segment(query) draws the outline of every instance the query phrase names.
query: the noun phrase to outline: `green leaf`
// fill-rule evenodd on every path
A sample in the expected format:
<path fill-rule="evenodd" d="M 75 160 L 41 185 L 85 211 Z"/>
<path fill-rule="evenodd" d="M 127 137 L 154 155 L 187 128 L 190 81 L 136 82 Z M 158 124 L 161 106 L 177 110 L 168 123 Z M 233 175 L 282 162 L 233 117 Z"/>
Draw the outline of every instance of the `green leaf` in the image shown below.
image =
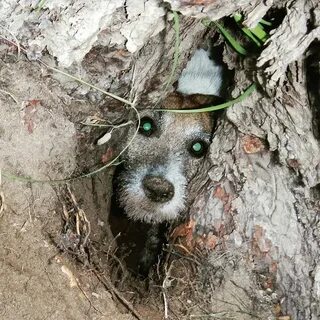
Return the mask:
<path fill-rule="evenodd" d="M 271 26 L 272 26 L 272 23 L 266 20 L 262 19 L 259 21 L 259 22 L 264 25 Z"/>
<path fill-rule="evenodd" d="M 231 35 L 222 25 L 217 22 L 213 22 L 218 28 L 220 32 L 226 39 L 234 49 L 236 51 L 240 54 L 245 56 L 246 54 L 247 56 L 247 50 Z"/>
<path fill-rule="evenodd" d="M 263 24 L 266 25 L 272 25 L 269 22 L 262 19 L 263 23 L 259 23 L 253 28 L 241 27 L 242 30 L 247 37 L 251 40 L 259 47 L 261 47 L 261 44 L 265 42 L 268 36 L 268 34 L 264 31 L 264 27 Z M 237 23 L 242 25 L 243 17 L 241 14 L 237 13 L 233 15 L 234 19 Z"/>
<path fill-rule="evenodd" d="M 242 15 L 239 13 L 235 13 L 233 16 L 235 21 L 238 23 L 242 21 Z"/>
<path fill-rule="evenodd" d="M 261 47 L 261 42 L 260 44 L 259 40 L 256 39 L 254 35 L 249 28 L 243 27 L 242 30 L 249 39 L 250 37 L 250 41 L 251 40 L 259 47 Z"/>
<path fill-rule="evenodd" d="M 265 42 L 268 37 L 268 35 L 263 29 L 263 27 L 259 22 L 255 28 L 250 29 L 253 34 L 262 42 Z"/>

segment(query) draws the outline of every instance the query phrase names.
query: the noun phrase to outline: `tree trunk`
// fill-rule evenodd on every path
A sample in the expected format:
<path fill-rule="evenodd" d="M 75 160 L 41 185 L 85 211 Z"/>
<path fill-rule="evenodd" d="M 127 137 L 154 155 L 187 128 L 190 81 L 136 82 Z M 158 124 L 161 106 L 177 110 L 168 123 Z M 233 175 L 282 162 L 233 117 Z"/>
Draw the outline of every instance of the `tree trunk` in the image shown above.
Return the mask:
<path fill-rule="evenodd" d="M 318 44 L 309 50 L 309 59 L 302 55 L 314 39 L 320 37 L 319 20 L 312 14 L 319 11 L 319 7 L 311 1 L 294 1 L 286 4 L 286 15 L 281 24 L 273 33 L 257 61 L 254 73 L 260 83 L 259 90 L 243 102 L 232 107 L 227 110 L 225 119 L 218 128 L 211 147 L 208 182 L 190 210 L 191 218 L 187 225 L 188 233 L 184 242 L 194 249 L 197 245 L 203 248 L 208 246 L 221 254 L 228 252 L 234 253 L 234 260 L 240 251 L 249 278 L 254 277 L 259 289 L 263 289 L 270 294 L 275 293 L 281 303 L 281 314 L 291 315 L 293 319 L 320 319 L 319 300 L 319 165 L 319 146 L 318 121 L 314 117 L 319 105 L 319 61 Z M 248 85 L 248 70 L 240 70 L 237 65 L 235 72 L 236 85 L 235 94 Z M 260 4 L 248 13 L 248 21 L 259 9 Z M 226 282 L 224 286 L 228 288 L 226 283 L 235 276 L 226 274 Z M 210 259 L 215 264 L 221 265 L 220 259 Z M 307 22 L 311 18 L 312 26 L 307 29 Z M 193 236 L 197 230 L 201 230 L 197 237 Z M 239 267 L 233 271 L 239 273 Z"/>
<path fill-rule="evenodd" d="M 175 31 L 171 12 L 167 7 L 180 12 L 180 59 L 173 80 L 177 80 L 180 72 L 193 51 L 208 37 L 207 31 L 198 18 L 206 17 L 215 20 L 239 11 L 243 11 L 248 27 L 254 26 L 270 9 L 273 13 L 284 10 L 284 18 L 271 35 L 257 58 L 247 58 L 242 61 L 226 44 L 223 58 L 230 69 L 234 70 L 234 88 L 231 95 L 235 97 L 254 81 L 258 88 L 251 96 L 229 108 L 220 122 L 210 149 L 210 154 L 204 168 L 208 174 L 202 183 L 201 191 L 190 208 L 190 220 L 174 230 L 174 237 L 190 252 L 208 252 L 208 260 L 218 284 L 212 296 L 215 313 L 227 306 L 221 300 L 234 301 L 234 295 L 244 295 L 251 315 L 266 305 L 277 306 L 276 316 L 291 316 L 293 320 L 320 319 L 319 209 L 320 193 L 320 158 L 318 110 L 320 95 L 319 44 L 311 42 L 320 37 L 320 8 L 317 1 L 307 0 L 285 1 L 222 1 L 142 0 L 43 1 L 41 7 L 37 1 L 17 1 L 3 0 L 0 5 L 1 37 L 0 47 L 4 70 L 13 65 L 12 77 L 28 79 L 28 75 L 38 78 L 52 95 L 43 98 L 62 108 L 65 118 L 77 123 L 90 115 L 115 121 L 127 116 L 122 103 L 43 65 L 39 60 L 123 98 L 129 98 L 132 89 L 142 108 L 149 106 L 163 96 L 165 84 L 169 77 L 175 50 Z M 3 169 L 26 175 L 34 174 L 36 178 L 61 178 L 61 173 L 69 173 L 74 164 L 64 170 L 43 169 L 40 173 L 22 159 L 8 162 L 1 158 Z M 87 169 L 96 162 L 86 149 L 80 148 L 79 167 Z M 12 88 L 11 80 L 3 78 L 2 94 L 7 94 Z M 87 194 L 91 193 L 100 178 L 93 178 L 92 183 L 79 183 L 89 188 Z M 29 61 L 22 56 L 18 62 L 13 60 L 19 48 Z M 99 204 L 100 213 L 96 214 L 93 229 L 104 213 Z M 95 156 L 102 156 L 105 150 L 94 148 Z M 273 316 L 269 308 L 264 314 L 261 319 Z M 46 144 L 38 132 L 40 144 Z M 16 83 L 14 88 L 18 93 L 19 87 Z M 48 151 L 47 161 L 52 161 Z"/>

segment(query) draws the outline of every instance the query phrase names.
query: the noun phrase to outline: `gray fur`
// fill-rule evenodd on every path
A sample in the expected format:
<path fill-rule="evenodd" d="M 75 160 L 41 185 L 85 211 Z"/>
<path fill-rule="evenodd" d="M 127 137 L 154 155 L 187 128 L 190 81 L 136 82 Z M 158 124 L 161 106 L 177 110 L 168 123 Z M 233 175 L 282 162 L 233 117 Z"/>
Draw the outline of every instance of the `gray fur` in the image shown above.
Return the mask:
<path fill-rule="evenodd" d="M 127 168 L 121 175 L 122 186 L 120 196 L 120 201 L 126 212 L 129 217 L 138 220 L 142 220 L 146 222 L 159 222 L 168 221 L 176 219 L 185 208 L 185 204 L 187 195 L 187 184 L 197 170 L 198 164 L 201 159 L 193 158 L 188 151 L 188 145 L 194 138 L 201 138 L 205 140 L 209 143 L 210 139 L 210 135 L 202 131 L 201 124 L 187 128 L 176 127 L 172 127 L 170 121 L 174 116 L 168 113 L 162 114 L 145 113 L 141 116 L 147 115 L 158 119 L 158 129 L 160 132 L 160 137 L 146 137 L 142 135 L 138 135 L 130 147 L 125 158 Z M 146 174 L 159 175 L 165 178 L 174 185 L 175 191 L 173 198 L 167 203 L 163 203 L 153 202 L 145 196 L 142 185 L 142 179 Z"/>
<path fill-rule="evenodd" d="M 210 143 L 211 131 L 203 122 L 203 117 L 197 117 L 193 114 L 183 115 L 179 114 L 145 111 L 141 113 L 141 118 L 147 116 L 152 118 L 157 127 L 155 134 L 149 137 L 138 134 L 129 148 L 124 158 L 125 169 L 120 176 L 121 184 L 119 199 L 122 206 L 130 218 L 151 223 L 158 223 L 177 219 L 186 209 L 186 201 L 188 197 L 187 186 L 191 179 L 196 173 L 202 159 L 193 157 L 188 150 L 192 141 L 200 139 Z M 186 67 L 179 82 L 179 88 L 184 94 L 203 93 L 219 95 L 222 81 L 221 68 L 213 63 L 204 50 L 200 49 Z M 153 201 L 146 196 L 143 184 L 143 180 L 146 175 L 152 175 L 163 178 L 174 186 L 174 196 L 166 202 Z M 131 128 L 129 133 L 131 137 L 136 128 Z M 207 83 L 214 80 L 214 84 Z"/>

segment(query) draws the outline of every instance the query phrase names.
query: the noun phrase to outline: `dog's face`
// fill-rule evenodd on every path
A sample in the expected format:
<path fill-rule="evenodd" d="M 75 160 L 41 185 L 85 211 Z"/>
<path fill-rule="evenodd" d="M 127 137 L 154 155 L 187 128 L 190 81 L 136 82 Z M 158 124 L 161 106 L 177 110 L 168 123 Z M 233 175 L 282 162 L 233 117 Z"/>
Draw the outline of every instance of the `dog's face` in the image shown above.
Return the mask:
<path fill-rule="evenodd" d="M 188 183 L 196 173 L 200 164 L 208 149 L 212 135 L 213 121 L 208 113 L 181 114 L 166 112 L 143 111 L 141 115 L 141 121 L 139 133 L 130 146 L 124 158 L 124 165 L 125 169 L 121 174 L 120 179 L 121 183 L 119 198 L 122 206 L 129 217 L 133 219 L 153 223 L 174 220 L 185 210 L 186 204 Z M 163 104 L 163 108 L 170 109 L 177 109 L 196 108 L 215 101 L 217 97 L 200 95 L 184 96 L 176 93 L 168 96 Z M 133 134 L 134 128 L 132 128 L 129 136 Z"/>

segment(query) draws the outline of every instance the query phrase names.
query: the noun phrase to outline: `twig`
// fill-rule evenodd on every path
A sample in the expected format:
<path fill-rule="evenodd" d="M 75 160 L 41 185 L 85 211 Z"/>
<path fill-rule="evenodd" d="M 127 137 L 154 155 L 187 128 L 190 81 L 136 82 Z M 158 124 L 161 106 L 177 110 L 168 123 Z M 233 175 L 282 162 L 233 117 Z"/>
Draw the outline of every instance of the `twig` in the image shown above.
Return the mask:
<path fill-rule="evenodd" d="M 21 52 L 21 49 L 20 44 L 18 40 L 14 34 L 8 29 L 5 26 L 1 25 L 0 26 L 0 27 L 10 34 L 14 40 L 15 42 L 15 43 L 9 40 L 5 37 L 1 35 L 0 36 L 0 37 L 9 42 L 15 45 L 16 46 L 18 51 L 17 58 L 19 60 Z"/>
<path fill-rule="evenodd" d="M 193 258 L 187 256 L 179 253 L 179 252 L 171 250 L 165 249 L 162 250 L 170 254 L 172 254 L 181 258 L 183 258 L 189 261 L 193 262 L 199 266 L 200 264 L 201 266 L 201 262 L 198 261 L 195 255 L 191 253 L 183 246 L 179 244 L 174 244 L 174 246 L 181 247 L 179 248 L 185 249 L 186 252 L 190 254 Z"/>
<path fill-rule="evenodd" d="M 76 210 L 75 216 L 76 218 L 76 231 L 79 236 L 83 236 L 83 235 L 80 229 L 80 222 L 84 223 L 83 224 L 83 228 L 82 228 L 85 234 L 84 237 L 84 241 L 83 239 L 82 244 L 83 248 L 86 244 L 88 239 L 91 232 L 91 226 L 90 222 L 87 218 L 85 213 L 83 209 L 80 208 L 74 195 L 71 190 L 69 185 L 67 183 L 67 188 L 69 195 Z"/>
<path fill-rule="evenodd" d="M 127 277 L 127 274 L 126 269 L 123 265 L 123 264 L 119 258 L 114 254 L 110 252 L 109 254 L 108 252 L 107 261 L 108 264 L 109 260 L 109 256 L 114 260 L 117 262 L 121 269 L 123 276 L 121 280 L 121 283 L 123 283 Z M 106 254 L 107 254 L 106 251 L 101 251 Z"/>
<path fill-rule="evenodd" d="M 133 124 L 133 121 L 130 120 L 126 122 L 118 125 L 108 124 L 91 123 L 85 122 L 81 122 L 79 123 L 86 126 L 99 127 L 106 128 L 110 128 L 114 129 L 123 127 L 129 125 Z"/>
<path fill-rule="evenodd" d="M 168 319 L 168 305 L 165 291 L 163 288 L 162 292 L 164 303 L 164 318 L 167 319 Z"/>
<path fill-rule="evenodd" d="M 61 70 L 51 66 L 44 62 L 40 59 L 37 59 L 38 62 L 43 65 L 47 68 L 61 74 L 66 76 L 69 78 L 86 85 L 100 92 L 117 100 L 125 104 L 132 106 L 133 102 L 131 102 L 127 100 L 116 95 L 106 91 L 86 81 L 74 76 L 67 73 Z"/>
<path fill-rule="evenodd" d="M 92 302 L 91 300 L 86 293 L 82 288 L 80 284 L 78 279 L 76 279 L 76 283 L 78 288 L 82 293 L 84 296 L 88 301 L 91 307 L 93 307 L 94 310 L 101 314 L 105 316 L 105 314 L 97 308 L 95 306 Z"/>
<path fill-rule="evenodd" d="M 121 232 L 120 232 L 114 237 L 113 237 L 112 241 L 110 241 L 108 248 L 108 249 L 106 252 L 105 250 L 103 251 L 107 256 L 107 263 L 106 261 L 107 265 L 109 261 L 109 256 L 111 252 L 111 249 L 116 242 L 117 238 L 121 235 Z"/>
<path fill-rule="evenodd" d="M 2 89 L 0 89 L 0 91 L 1 93 L 9 95 L 15 102 L 17 104 L 18 104 L 18 100 L 14 97 L 14 95 L 9 92 Z"/>
<path fill-rule="evenodd" d="M 0 191 L 0 215 L 1 215 L 5 207 L 4 200 L 5 202 L 4 198 L 4 195 L 2 191 Z"/>
<path fill-rule="evenodd" d="M 161 286 L 164 303 L 164 319 L 168 319 L 168 305 L 166 293 L 167 288 L 171 286 L 172 279 L 171 282 L 169 279 L 173 265 L 172 263 L 169 267 L 169 269 L 167 264 L 166 263 L 165 268 L 165 276 Z"/>
<path fill-rule="evenodd" d="M 108 290 L 112 292 L 121 303 L 122 304 L 134 315 L 136 319 L 140 320 L 144 320 L 143 319 L 141 316 L 135 309 L 130 302 L 126 300 L 120 292 L 119 292 L 108 278 L 99 274 L 98 271 L 93 268 L 93 271 L 96 276 L 99 280 L 105 287 Z"/>

